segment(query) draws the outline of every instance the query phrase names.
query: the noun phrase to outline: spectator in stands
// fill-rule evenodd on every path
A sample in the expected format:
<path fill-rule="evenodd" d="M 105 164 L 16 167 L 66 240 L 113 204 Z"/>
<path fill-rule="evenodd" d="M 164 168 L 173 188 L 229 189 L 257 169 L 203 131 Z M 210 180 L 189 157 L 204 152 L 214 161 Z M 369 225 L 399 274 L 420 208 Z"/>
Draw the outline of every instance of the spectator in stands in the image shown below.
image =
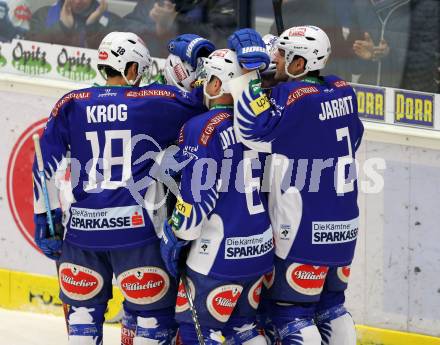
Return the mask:
<path fill-rule="evenodd" d="M 410 33 L 408 49 L 406 56 L 405 66 L 401 86 L 402 88 L 420 91 L 440 93 L 440 1 L 436 0 L 412 0 L 410 4 L 411 10 Z"/>
<path fill-rule="evenodd" d="M 352 0 L 315 0 L 311 1 L 297 0 L 288 0 L 283 2 L 283 21 L 286 28 L 295 26 L 308 25 L 318 26 L 326 32 L 330 39 L 332 47 L 332 52 L 331 57 L 326 65 L 324 74 L 334 74 L 340 76 L 349 81 L 353 81 L 353 76 L 359 75 L 358 68 L 357 57 L 352 50 L 352 46 L 355 40 L 359 35 L 357 22 L 352 3 Z M 275 24 L 270 29 L 271 34 L 277 34 Z"/>
<path fill-rule="evenodd" d="M 124 17 L 124 31 L 133 32 L 139 35 L 144 40 L 147 45 L 151 55 L 155 57 L 164 57 L 168 55 L 167 46 L 168 39 L 174 38 L 172 34 L 159 35 L 156 30 L 156 23 L 150 16 L 150 12 L 154 6 L 156 1 L 154 0 L 138 0 L 136 5 L 132 12 Z"/>
<path fill-rule="evenodd" d="M 152 49 L 152 56 L 167 56 L 166 45 L 167 41 L 172 38 L 181 33 L 193 33 L 207 38 L 215 43 L 219 47 L 225 47 L 229 36 L 237 27 L 237 0 L 176 0 L 172 2 L 168 0 L 159 1 L 147 0 L 140 0 L 137 5 L 134 11 L 125 18 L 128 26 L 145 39 L 148 45 L 153 47 L 151 40 L 156 40 L 161 49 L 159 55 Z M 148 12 L 148 17 L 144 15 Z"/>
<path fill-rule="evenodd" d="M 120 30 L 120 26 L 121 22 L 120 17 L 107 11 L 107 0 L 102 0 L 99 2 L 96 0 L 58 0 L 54 5 L 43 7 L 36 11 L 32 18 L 27 39 L 57 44 L 93 48 L 97 48 L 103 37 L 109 32 Z"/>
<path fill-rule="evenodd" d="M 29 29 L 29 23 L 31 19 L 32 15 L 27 0 L 0 0 L 0 41 L 2 42 L 9 41 L 15 38 L 23 38 Z"/>
<path fill-rule="evenodd" d="M 359 15 L 359 19 L 365 31 L 364 38 L 356 41 L 353 47 L 356 54 L 367 62 L 364 66 L 360 82 L 427 92 L 439 92 L 440 41 L 439 37 L 440 29 L 440 2 L 436 0 L 422 0 L 378 1 L 366 2 L 362 0 L 355 0 Z"/>
<path fill-rule="evenodd" d="M 410 31 L 410 21 L 411 15 L 410 10 L 409 0 L 396 0 L 398 1 L 376 0 L 369 1 L 361 0 L 354 0 L 354 4 L 357 14 L 360 30 L 364 33 L 353 43 L 353 50 L 358 57 L 365 62 L 361 66 L 361 76 L 359 82 L 367 84 L 378 85 L 382 85 L 392 87 L 400 87 L 402 83 L 402 79 L 407 56 Z"/>

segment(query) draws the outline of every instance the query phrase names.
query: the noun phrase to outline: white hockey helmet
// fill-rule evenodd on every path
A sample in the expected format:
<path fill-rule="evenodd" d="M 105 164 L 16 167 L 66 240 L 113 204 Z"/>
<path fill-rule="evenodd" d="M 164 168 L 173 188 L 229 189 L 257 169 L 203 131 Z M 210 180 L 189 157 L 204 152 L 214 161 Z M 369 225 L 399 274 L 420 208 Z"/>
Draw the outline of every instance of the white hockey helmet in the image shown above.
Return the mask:
<path fill-rule="evenodd" d="M 239 76 L 242 74 L 241 68 L 239 63 L 235 52 L 229 49 L 220 49 L 213 52 L 205 59 L 204 64 L 204 73 L 206 77 L 204 84 L 204 95 L 208 100 L 217 98 L 221 97 L 225 93 L 230 93 L 229 82 L 230 80 Z M 207 82 L 208 84 L 214 76 L 218 78 L 222 83 L 221 89 L 219 94 L 214 96 L 209 95 L 206 91 Z"/>
<path fill-rule="evenodd" d="M 102 66 L 108 66 L 121 73 L 128 85 L 135 85 L 145 73 L 149 72 L 152 64 L 152 60 L 148 49 L 142 39 L 134 33 L 126 32 L 111 32 L 104 37 L 98 49 L 98 69 Z M 137 75 L 135 80 L 127 80 L 124 72 L 128 62 L 136 62 L 138 65 Z"/>
<path fill-rule="evenodd" d="M 270 34 L 265 34 L 262 38 L 266 46 L 266 49 L 270 58 L 270 62 L 269 67 L 262 73 L 264 74 L 275 73 L 276 69 L 276 66 L 274 62 L 273 63 L 275 56 L 276 50 L 278 49 L 277 45 L 278 41 L 278 37 L 274 35 Z"/>
<path fill-rule="evenodd" d="M 278 49 L 285 50 L 285 71 L 288 76 L 292 78 L 297 78 L 302 76 L 311 71 L 320 70 L 324 68 L 331 52 L 331 46 L 330 41 L 326 33 L 318 27 L 314 26 L 297 26 L 286 30 L 279 37 L 277 45 Z M 303 73 L 297 75 L 293 75 L 288 72 L 288 68 L 295 56 L 302 56 L 306 61 L 305 69 Z"/>
<path fill-rule="evenodd" d="M 196 70 L 188 63 L 181 60 L 181 58 L 173 54 L 169 54 L 166 60 L 164 70 L 164 76 L 168 85 L 173 85 L 177 87 L 183 91 L 191 91 L 193 84 L 196 79 Z"/>

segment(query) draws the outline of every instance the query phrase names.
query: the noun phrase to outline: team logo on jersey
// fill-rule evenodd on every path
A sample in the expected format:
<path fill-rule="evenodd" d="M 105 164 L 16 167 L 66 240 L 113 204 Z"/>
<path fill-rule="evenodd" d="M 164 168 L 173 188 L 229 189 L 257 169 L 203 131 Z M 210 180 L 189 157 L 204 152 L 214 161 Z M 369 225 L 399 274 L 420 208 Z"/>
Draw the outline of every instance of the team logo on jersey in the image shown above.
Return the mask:
<path fill-rule="evenodd" d="M 68 298 L 75 300 L 82 301 L 90 299 L 97 295 L 101 290 L 103 286 L 103 277 L 97 272 L 88 268 L 70 263 L 62 263 L 59 268 L 59 280 L 61 289 Z"/>
<path fill-rule="evenodd" d="M 6 185 L 8 201 L 11 213 L 17 227 L 28 243 L 37 250 L 40 251 L 35 244 L 34 239 L 33 202 L 32 169 L 34 154 L 34 144 L 32 138 L 33 134 L 37 133 L 41 135 L 47 119 L 42 119 L 24 130 L 24 131 L 17 140 L 10 154 L 7 171 L 7 181 Z"/>
<path fill-rule="evenodd" d="M 117 277 L 118 284 L 125 298 L 132 303 L 145 305 L 153 303 L 161 299 L 168 291 L 170 284 L 168 275 L 162 268 L 151 266 L 140 267 L 129 270 L 122 273 Z"/>
<path fill-rule="evenodd" d="M 251 308 L 257 309 L 259 305 L 260 301 L 263 283 L 263 276 L 262 278 L 255 282 L 251 288 L 248 293 L 248 298 L 249 304 L 253 307 Z"/>
<path fill-rule="evenodd" d="M 189 309 L 188 299 L 187 299 L 185 287 L 182 281 L 182 279 L 179 284 L 176 302 L 176 306 L 175 310 L 178 314 L 179 313 L 183 312 Z M 187 281 L 189 285 L 192 299 L 194 300 L 195 294 L 195 287 L 193 282 L 187 277 Z"/>
<path fill-rule="evenodd" d="M 271 288 L 274 282 L 275 276 L 275 268 L 271 271 L 273 272 L 266 273 L 263 277 L 263 283 L 266 288 L 267 289 Z"/>
<path fill-rule="evenodd" d="M 207 308 L 211 315 L 217 320 L 221 322 L 227 322 L 235 307 L 242 292 L 243 288 L 242 286 L 234 284 L 225 285 L 218 287 L 209 293 L 208 297 L 206 302 Z"/>
<path fill-rule="evenodd" d="M 340 280 L 344 283 L 347 284 L 349 279 L 350 274 L 350 270 L 351 270 L 350 266 L 346 266 L 342 267 L 338 267 L 337 270 L 337 275 Z"/>
<path fill-rule="evenodd" d="M 310 296 L 319 295 L 322 291 L 325 281 L 328 270 L 328 267 L 324 266 L 315 266 L 303 264 L 293 263 L 288 267 L 286 274 L 286 279 L 291 288 L 300 293 L 306 295 Z"/>

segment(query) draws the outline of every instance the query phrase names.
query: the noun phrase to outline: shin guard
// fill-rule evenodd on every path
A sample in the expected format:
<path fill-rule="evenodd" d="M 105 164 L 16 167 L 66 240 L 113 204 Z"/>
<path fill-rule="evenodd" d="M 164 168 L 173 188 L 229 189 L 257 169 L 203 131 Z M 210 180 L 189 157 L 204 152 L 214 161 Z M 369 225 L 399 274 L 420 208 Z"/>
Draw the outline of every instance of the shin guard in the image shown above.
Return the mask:
<path fill-rule="evenodd" d="M 106 308 L 106 304 L 87 307 L 78 307 L 72 306 L 69 308 L 68 317 L 69 338 L 68 345 L 102 345 L 104 315 Z"/>
<path fill-rule="evenodd" d="M 322 338 L 323 345 L 356 345 L 356 334 L 354 322 L 350 314 L 346 310 L 342 304 L 328 309 L 318 312 L 315 318 L 316 322 Z"/>

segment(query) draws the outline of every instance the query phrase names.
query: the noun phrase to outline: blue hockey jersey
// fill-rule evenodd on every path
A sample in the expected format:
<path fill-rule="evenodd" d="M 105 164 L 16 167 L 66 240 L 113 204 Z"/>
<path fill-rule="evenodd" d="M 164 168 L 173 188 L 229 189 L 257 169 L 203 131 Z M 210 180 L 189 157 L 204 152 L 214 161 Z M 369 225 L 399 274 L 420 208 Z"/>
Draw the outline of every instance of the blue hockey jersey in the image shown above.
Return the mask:
<path fill-rule="evenodd" d="M 336 76 L 325 77 L 321 80 L 311 79 L 281 83 L 266 93 L 260 90 L 258 77 L 255 72 L 233 80 L 233 93 L 235 101 L 236 120 L 234 126 L 238 136 L 251 148 L 271 153 L 271 168 L 266 181 L 269 188 L 269 208 L 276 244 L 276 255 L 281 258 L 289 258 L 300 263 L 341 266 L 350 264 L 353 258 L 358 229 L 357 183 L 355 153 L 360 144 L 363 133 L 363 126 L 358 117 L 356 95 L 352 87 Z"/>
<path fill-rule="evenodd" d="M 79 247 L 92 250 L 106 250 L 139 246 L 157 239 L 159 231 L 154 218 L 162 205 L 161 187 L 151 170 L 158 165 L 158 153 L 177 139 L 180 127 L 192 116 L 207 111 L 202 102 L 202 94 L 200 88 L 188 93 L 171 86 L 153 84 L 145 87 L 119 87 L 115 86 L 93 87 L 71 92 L 60 99 L 52 110 L 42 137 L 41 142 L 50 199 L 52 209 L 59 207 L 54 175 L 57 169 L 66 157 L 70 155 L 71 181 L 74 201 L 71 205 L 67 225 L 66 241 Z M 34 162 L 33 172 L 34 184 L 34 213 L 44 213 L 45 209 L 36 162 Z"/>
<path fill-rule="evenodd" d="M 252 277 L 264 274 L 272 269 L 273 261 L 273 236 L 270 221 L 260 189 L 263 168 L 262 155 L 255 151 L 249 150 L 242 144 L 237 141 L 233 130 L 232 107 L 225 107 L 211 110 L 204 114 L 193 118 L 187 122 L 181 130 L 179 137 L 179 160 L 187 162 L 181 177 L 181 193 L 172 216 L 172 223 L 176 236 L 182 239 L 193 241 L 186 264 L 196 272 L 219 279 L 227 279 Z"/>

